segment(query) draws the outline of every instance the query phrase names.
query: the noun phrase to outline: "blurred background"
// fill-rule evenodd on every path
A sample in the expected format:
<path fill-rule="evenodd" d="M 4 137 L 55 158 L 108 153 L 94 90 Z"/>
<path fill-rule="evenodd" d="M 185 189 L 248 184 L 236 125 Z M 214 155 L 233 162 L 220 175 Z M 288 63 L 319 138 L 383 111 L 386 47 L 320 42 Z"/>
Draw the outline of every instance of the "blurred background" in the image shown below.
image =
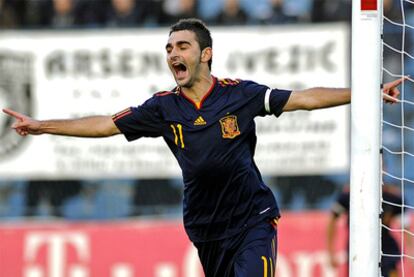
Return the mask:
<path fill-rule="evenodd" d="M 159 90 L 170 90 L 175 86 L 164 63 L 164 46 L 168 37 L 168 27 L 181 18 L 198 17 L 211 27 L 214 44 L 213 74 L 220 78 L 228 77 L 250 79 L 273 87 L 294 89 L 315 86 L 345 87 L 350 85 L 351 0 L 4 0 L 0 0 L 0 107 L 9 107 L 39 119 L 65 118 L 95 114 L 113 114 L 129 106 L 136 106 Z M 0 276 L 112 276 L 116 277 L 145 276 L 169 277 L 178 276 L 201 276 L 196 254 L 186 238 L 181 226 L 183 187 L 179 169 L 161 140 L 146 139 L 129 144 L 122 138 L 95 140 L 47 136 L 20 138 L 10 131 L 11 119 L 0 115 L 0 211 Z M 256 158 L 266 183 L 272 190 L 283 212 L 280 240 L 279 276 L 339 276 L 339 270 L 329 266 L 324 236 L 330 208 L 349 181 L 349 107 L 312 113 L 300 112 L 273 118 L 257 119 L 259 141 Z M 394 49 L 412 53 L 412 29 L 394 23 L 409 24 L 414 22 L 414 5 L 404 1 L 384 0 L 384 47 L 384 81 L 414 72 L 412 60 Z M 412 180 L 414 159 L 409 155 L 403 156 L 384 151 L 385 182 L 404 188 L 404 196 L 413 195 Z M 410 129 L 402 137 L 401 129 L 385 124 L 383 136 L 384 145 L 393 150 L 413 153 L 414 141 Z M 398 107 L 385 108 L 384 119 L 393 124 L 413 128 L 413 105 L 403 104 Z M 47 254 L 52 243 L 68 257 L 53 258 Z M 345 240 L 338 245 L 338 257 L 346 264 Z M 404 99 L 414 101 L 410 81 L 404 87 Z M 414 197 L 406 197 L 406 205 L 413 205 Z"/>
<path fill-rule="evenodd" d="M 133 35 L 144 29 L 149 31 L 172 24 L 182 17 L 197 17 L 203 19 L 210 26 L 221 26 L 236 27 L 245 26 L 266 27 L 278 25 L 288 25 L 294 33 L 296 24 L 308 26 L 318 23 L 329 22 L 344 22 L 347 26 L 339 26 L 346 34 L 345 49 L 348 56 L 350 49 L 349 29 L 351 8 L 351 1 L 271 0 L 248 1 L 238 0 L 111 0 L 42 0 L 24 1 L 2 0 L 0 6 L 0 25 L 8 39 L 14 30 L 19 38 L 39 35 L 39 30 L 48 31 L 53 30 L 57 41 L 70 31 L 82 29 L 82 35 L 96 35 L 115 28 L 125 28 Z M 32 180 L 4 181 L 1 194 L 4 201 L 0 212 L 5 218 L 18 216 L 79 218 L 86 219 L 112 219 L 126 216 L 147 215 L 174 215 L 180 217 L 182 187 L 180 178 L 175 179 L 125 179 L 119 180 Z M 322 174 L 307 176 L 269 176 L 267 183 L 275 190 L 282 209 L 294 210 L 307 209 L 327 209 L 333 196 L 347 181 L 347 169 L 333 176 Z M 107 198 L 108 204 L 113 203 L 119 212 L 115 212 L 113 206 L 104 205 L 92 211 L 93 203 L 102 197 Z M 227 77 L 231 72 L 224 72 L 222 76 L 216 73 L 219 69 L 213 67 L 213 73 L 219 77 Z M 342 65 L 349 70 L 349 61 L 343 61 L 343 53 L 340 54 Z M 169 90 L 174 86 L 171 81 L 159 89 Z M 344 83 L 349 84 L 349 71 L 342 77 Z M 122 197 L 123 201 L 110 201 L 110 197 Z M 87 104 L 93 113 L 94 100 Z M 271 83 L 280 82 L 277 73 Z M 105 113 L 114 113 L 118 111 L 111 107 Z M 167 28 L 163 31 L 165 42 L 167 38 Z M 299 77 L 292 76 L 296 83 L 300 83 Z M 55 94 L 64 88 L 54 87 Z M 38 108 L 34 115 L 44 112 Z M 139 105 L 135 100 L 128 105 Z M 58 99 L 53 105 L 62 105 Z M 299 38 L 295 43 L 300 44 L 303 40 Z M 37 157 L 27 157 L 34 162 Z M 213 32 L 213 39 L 219 40 Z M 79 214 L 71 212 L 76 209 Z M 217 45 L 217 53 L 221 50 Z M 92 207 L 86 208 L 89 203 Z"/>

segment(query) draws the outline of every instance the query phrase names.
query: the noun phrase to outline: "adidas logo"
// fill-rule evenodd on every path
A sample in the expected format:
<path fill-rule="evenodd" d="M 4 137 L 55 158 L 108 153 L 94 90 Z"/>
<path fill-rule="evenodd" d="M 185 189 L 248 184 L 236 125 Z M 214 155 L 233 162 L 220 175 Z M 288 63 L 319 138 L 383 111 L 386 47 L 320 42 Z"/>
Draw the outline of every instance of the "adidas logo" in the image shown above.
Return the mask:
<path fill-rule="evenodd" d="M 194 122 L 194 125 L 206 125 L 206 121 L 201 117 L 203 116 L 199 116 Z"/>

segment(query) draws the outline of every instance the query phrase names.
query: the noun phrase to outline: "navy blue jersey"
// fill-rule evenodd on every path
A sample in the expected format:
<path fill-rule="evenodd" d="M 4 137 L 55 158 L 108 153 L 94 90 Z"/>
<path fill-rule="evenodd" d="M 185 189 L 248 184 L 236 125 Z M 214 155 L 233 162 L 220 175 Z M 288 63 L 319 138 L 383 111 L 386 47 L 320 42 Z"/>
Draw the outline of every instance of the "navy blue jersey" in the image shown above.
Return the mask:
<path fill-rule="evenodd" d="M 271 89 L 251 81 L 231 80 L 219 80 L 215 78 L 213 84 L 201 103 L 196 104 L 177 88 L 172 91 L 158 93 L 141 105 L 124 110 L 113 117 L 115 124 L 129 141 L 144 137 L 155 137 L 162 136 L 177 160 L 182 171 L 184 186 L 183 214 L 186 232 L 192 241 L 199 242 L 221 239 L 234 235 L 266 218 L 279 217 L 279 211 L 274 197 L 271 191 L 264 183 L 253 158 L 256 144 L 255 117 L 270 114 L 279 116 L 290 95 L 290 91 Z"/>

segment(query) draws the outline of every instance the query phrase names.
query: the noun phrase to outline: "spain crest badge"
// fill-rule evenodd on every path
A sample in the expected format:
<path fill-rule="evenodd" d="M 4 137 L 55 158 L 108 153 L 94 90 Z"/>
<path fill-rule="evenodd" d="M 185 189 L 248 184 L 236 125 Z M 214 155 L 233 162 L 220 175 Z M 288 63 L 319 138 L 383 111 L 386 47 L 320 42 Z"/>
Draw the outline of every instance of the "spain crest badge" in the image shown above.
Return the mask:
<path fill-rule="evenodd" d="M 237 116 L 233 115 L 229 115 L 224 117 L 219 120 L 220 124 L 221 124 L 222 136 L 224 138 L 232 139 L 241 134 L 237 123 Z"/>

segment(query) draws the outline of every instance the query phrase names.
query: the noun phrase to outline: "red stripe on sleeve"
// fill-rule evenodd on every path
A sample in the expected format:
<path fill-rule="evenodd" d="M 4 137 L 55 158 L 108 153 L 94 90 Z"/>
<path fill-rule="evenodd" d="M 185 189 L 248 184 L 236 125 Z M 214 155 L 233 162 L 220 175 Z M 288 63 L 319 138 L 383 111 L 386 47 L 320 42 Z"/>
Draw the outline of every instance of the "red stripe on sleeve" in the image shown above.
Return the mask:
<path fill-rule="evenodd" d="M 128 108 L 112 116 L 113 121 L 116 121 L 132 113 L 132 112 L 131 108 Z"/>

